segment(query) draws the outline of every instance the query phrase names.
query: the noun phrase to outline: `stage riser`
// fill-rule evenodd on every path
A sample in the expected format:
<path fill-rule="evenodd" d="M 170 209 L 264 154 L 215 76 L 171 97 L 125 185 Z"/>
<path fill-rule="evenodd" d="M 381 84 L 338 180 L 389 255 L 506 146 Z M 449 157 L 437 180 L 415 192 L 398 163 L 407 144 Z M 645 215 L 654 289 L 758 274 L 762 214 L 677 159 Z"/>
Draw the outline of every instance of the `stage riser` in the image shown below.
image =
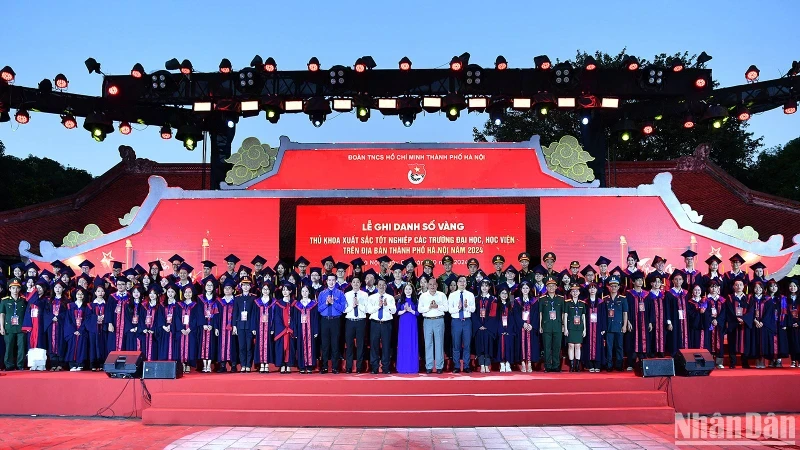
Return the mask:
<path fill-rule="evenodd" d="M 148 408 L 143 415 L 143 423 L 157 425 L 275 426 L 349 427 L 371 426 L 380 427 L 451 427 L 520 426 L 579 424 L 591 425 L 612 424 L 641 424 L 674 423 L 675 411 L 670 407 L 647 408 L 545 409 L 488 411 L 484 410 L 439 410 L 401 413 L 394 411 L 332 411 L 322 414 L 312 411 L 280 411 L 270 410 L 256 411 L 206 410 L 200 415 L 197 410 Z"/>
<path fill-rule="evenodd" d="M 642 407 L 668 406 L 666 393 L 657 391 L 597 392 L 540 394 L 520 393 L 515 394 L 455 395 L 444 394 L 428 395 L 383 395 L 317 394 L 290 395 L 272 394 L 210 394 L 202 395 L 186 393 L 179 394 L 161 393 L 153 395 L 152 408 L 205 410 L 218 408 L 222 405 L 231 410 L 253 410 L 272 409 L 298 411 L 337 411 L 344 406 L 353 411 L 385 411 L 408 412 L 447 409 L 454 410 L 467 409 L 491 411 L 535 408 L 539 409 L 588 408 L 624 408 L 632 405 Z"/>

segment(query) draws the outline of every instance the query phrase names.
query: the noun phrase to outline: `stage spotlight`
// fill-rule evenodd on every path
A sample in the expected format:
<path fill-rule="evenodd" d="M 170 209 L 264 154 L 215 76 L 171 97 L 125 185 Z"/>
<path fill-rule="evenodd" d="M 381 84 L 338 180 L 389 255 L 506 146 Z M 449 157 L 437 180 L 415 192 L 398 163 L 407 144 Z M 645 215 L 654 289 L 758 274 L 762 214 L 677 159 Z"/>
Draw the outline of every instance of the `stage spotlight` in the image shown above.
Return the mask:
<path fill-rule="evenodd" d="M 182 126 L 178 128 L 176 135 L 176 139 L 183 142 L 185 148 L 190 151 L 195 149 L 198 142 L 202 141 L 203 137 L 202 132 L 192 125 L 188 124 Z"/>
<path fill-rule="evenodd" d="M 280 117 L 280 111 L 277 107 L 273 106 L 267 106 L 265 109 L 266 115 L 266 119 L 271 123 L 275 124 L 279 121 Z"/>
<path fill-rule="evenodd" d="M 378 100 L 378 109 L 383 110 L 393 110 L 397 109 L 397 105 L 398 103 L 397 99 L 393 98 L 382 98 Z"/>
<path fill-rule="evenodd" d="M 332 110 L 340 112 L 350 112 L 353 108 L 353 100 L 348 98 L 346 99 L 333 99 L 333 103 Z"/>
<path fill-rule="evenodd" d="M 653 122 L 645 122 L 642 127 L 642 134 L 646 136 L 652 135 L 654 133 L 655 129 Z"/>
<path fill-rule="evenodd" d="M 12 83 L 15 79 L 15 75 L 16 75 L 13 69 L 9 66 L 5 66 L 1 71 L 0 69 L 0 77 L 4 81 L 8 83 Z"/>
<path fill-rule="evenodd" d="M 704 120 L 710 120 L 711 124 L 714 129 L 718 129 L 722 127 L 723 123 L 727 120 L 728 114 L 728 110 L 720 105 L 712 105 L 707 108 L 705 115 L 703 117 Z"/>
<path fill-rule="evenodd" d="M 705 78 L 701 77 L 695 80 L 694 85 L 698 88 L 704 88 L 707 86 L 707 82 Z"/>
<path fill-rule="evenodd" d="M 670 66 L 671 70 L 676 73 L 681 72 L 685 67 L 684 63 L 679 59 L 675 59 L 671 62 Z"/>
<path fill-rule="evenodd" d="M 619 137 L 623 142 L 627 142 L 632 138 L 633 134 L 636 129 L 636 125 L 632 120 L 628 119 L 624 119 L 619 121 L 614 127 L 616 131 L 620 133 Z"/>
<path fill-rule="evenodd" d="M 208 101 L 198 101 L 193 103 L 193 111 L 196 112 L 208 112 L 212 111 L 213 107 L 213 106 L 212 102 Z"/>
<path fill-rule="evenodd" d="M 249 117 L 258 115 L 258 111 L 260 110 L 259 105 L 259 100 L 245 100 L 240 103 L 240 110 L 245 117 Z"/>
<path fill-rule="evenodd" d="M 259 69 L 249 67 L 241 69 L 238 76 L 239 79 L 238 83 L 240 90 L 254 92 L 260 91 L 262 86 L 262 79 L 259 72 L 260 66 Z"/>
<path fill-rule="evenodd" d="M 274 58 L 269 56 L 263 66 L 265 72 L 271 73 L 276 71 L 277 69 L 277 64 Z"/>
<path fill-rule="evenodd" d="M 619 106 L 619 99 L 617 98 L 605 98 L 605 97 L 601 99 L 601 107 L 604 108 L 618 108 Z"/>
<path fill-rule="evenodd" d="M 51 81 L 48 79 L 43 79 L 38 85 L 38 89 L 41 94 L 46 94 L 50 93 L 53 89 L 53 85 Z"/>
<path fill-rule="evenodd" d="M 99 113 L 91 113 L 86 118 L 84 122 L 83 128 L 91 133 L 92 138 L 97 142 L 103 142 L 108 134 L 113 133 L 114 129 L 112 121 L 103 114 Z"/>
<path fill-rule="evenodd" d="M 312 72 L 316 72 L 320 69 L 320 64 L 318 58 L 314 57 L 311 57 L 307 65 L 308 70 Z"/>
<path fill-rule="evenodd" d="M 538 110 L 539 114 L 545 116 L 549 114 L 550 106 L 550 104 L 540 104 Z"/>
<path fill-rule="evenodd" d="M 68 88 L 69 82 L 65 75 L 63 74 L 57 74 L 54 80 L 56 87 L 61 90 L 64 90 Z"/>
<path fill-rule="evenodd" d="M 313 113 L 309 115 L 309 119 L 314 127 L 318 128 L 322 126 L 326 119 L 326 115 L 321 113 Z"/>
<path fill-rule="evenodd" d="M 758 80 L 760 74 L 760 70 L 754 65 L 750 65 L 745 73 L 745 77 L 747 81 L 752 82 L 754 82 Z"/>
<path fill-rule="evenodd" d="M 532 102 L 530 98 L 513 98 L 512 101 L 512 109 L 519 111 L 526 111 L 531 108 Z"/>
<path fill-rule="evenodd" d="M 155 72 L 150 75 L 151 87 L 155 90 L 166 91 L 173 87 L 172 74 L 165 70 L 160 70 Z"/>
<path fill-rule="evenodd" d="M 663 77 L 664 73 L 662 68 L 655 66 L 647 66 L 644 71 L 643 76 L 645 83 L 648 87 L 660 87 L 663 82 Z"/>
<path fill-rule="evenodd" d="M 118 86 L 111 84 L 113 85 L 109 85 L 107 89 L 107 93 L 111 96 L 115 96 L 119 94 L 120 90 Z"/>
<path fill-rule="evenodd" d="M 173 58 L 165 62 L 165 69 L 169 71 L 175 70 L 179 70 L 181 69 L 181 65 L 179 61 L 175 58 Z"/>
<path fill-rule="evenodd" d="M 325 121 L 327 116 L 331 111 L 330 102 L 323 97 L 312 97 L 307 100 L 303 108 L 304 111 L 309 115 L 309 119 L 315 127 L 320 127 Z"/>
<path fill-rule="evenodd" d="M 546 70 L 550 69 L 552 65 L 550 60 L 548 56 L 545 55 L 535 56 L 534 61 L 535 67 L 542 70 Z"/>
<path fill-rule="evenodd" d="M 172 138 L 172 131 L 169 125 L 165 125 L 161 127 L 160 132 L 161 139 L 168 140 Z"/>
<path fill-rule="evenodd" d="M 95 73 L 102 74 L 101 69 L 101 65 L 93 58 L 89 58 L 85 60 L 85 65 L 87 69 L 90 74 L 94 72 Z"/>
<path fill-rule="evenodd" d="M 24 124 L 22 125 L 29 123 L 30 119 L 30 115 L 27 111 L 27 110 L 22 109 L 18 109 L 15 115 L 15 120 L 20 124 Z"/>
<path fill-rule="evenodd" d="M 219 72 L 224 74 L 228 74 L 231 73 L 232 69 L 232 65 L 230 60 L 226 58 L 223 58 L 220 63 L 219 66 Z"/>
<path fill-rule="evenodd" d="M 227 120 L 226 124 L 229 129 L 231 129 L 235 128 L 236 124 L 237 123 L 233 120 L 229 120 L 231 119 Z"/>
<path fill-rule="evenodd" d="M 696 67 L 699 67 L 704 65 L 704 64 L 712 59 L 712 56 L 708 55 L 704 50 L 698 57 L 697 61 L 696 62 Z"/>
<path fill-rule="evenodd" d="M 399 113 L 399 117 L 401 121 L 405 127 L 411 127 L 416 117 L 416 113 L 412 111 L 405 111 L 407 112 L 403 112 Z"/>
<path fill-rule="evenodd" d="M 450 69 L 453 71 L 460 71 L 462 68 L 462 63 L 460 59 L 456 56 L 455 56 L 451 59 L 450 64 Z"/>
<path fill-rule="evenodd" d="M 559 97 L 557 100 L 557 104 L 559 108 L 573 108 L 576 106 L 576 102 L 575 98 L 567 97 Z"/>
<path fill-rule="evenodd" d="M 456 94 L 449 94 L 444 97 L 442 101 L 443 109 L 447 116 L 450 121 L 456 121 L 460 116 L 460 111 L 467 106 L 466 102 L 463 96 Z"/>
<path fill-rule="evenodd" d="M 736 116 L 738 120 L 743 122 L 749 120 L 751 116 L 749 110 L 743 105 L 738 105 L 735 112 Z"/>
<path fill-rule="evenodd" d="M 420 104 L 420 99 L 416 97 L 402 97 L 398 99 L 398 116 L 405 127 L 410 127 L 416 117 L 417 113 L 422 111 Z"/>
<path fill-rule="evenodd" d="M 126 121 L 124 121 L 120 123 L 118 127 L 119 131 L 122 135 L 127 135 L 131 134 L 132 130 L 132 127 L 130 123 Z"/>
<path fill-rule="evenodd" d="M 348 81 L 347 76 L 350 69 L 347 67 L 338 65 L 332 67 L 329 72 L 330 79 L 330 83 L 332 87 L 343 87 L 346 83 Z"/>
<path fill-rule="evenodd" d="M 403 57 L 399 62 L 399 69 L 403 71 L 409 71 L 411 68 L 412 64 L 411 60 L 407 57 Z"/>
<path fill-rule="evenodd" d="M 590 71 L 594 71 L 597 67 L 597 63 L 594 57 L 593 57 L 589 55 L 585 58 L 584 62 L 584 66 L 585 70 Z"/>
<path fill-rule="evenodd" d="M 590 112 L 586 111 L 585 111 L 580 114 L 580 121 L 583 126 L 588 125 L 590 121 Z"/>
<path fill-rule="evenodd" d="M 501 55 L 499 55 L 496 59 L 495 64 L 495 68 L 500 71 L 505 70 L 509 67 L 508 66 L 506 59 Z"/>
<path fill-rule="evenodd" d="M 639 67 L 639 63 L 637 58 L 631 55 L 626 55 L 622 61 L 622 67 L 630 71 L 636 71 Z"/>
<path fill-rule="evenodd" d="M 65 114 L 60 117 L 62 118 L 61 122 L 64 127 L 68 129 L 73 129 L 77 127 L 77 122 L 74 116 L 70 113 Z"/>
<path fill-rule="evenodd" d="M 492 108 L 489 113 L 490 118 L 490 122 L 496 126 L 500 126 L 503 122 L 505 117 L 505 113 L 502 108 Z"/>
<path fill-rule="evenodd" d="M 422 100 L 422 108 L 427 112 L 432 113 L 440 110 L 442 106 L 442 99 L 439 97 L 424 97 Z"/>
<path fill-rule="evenodd" d="M 793 114 L 797 112 L 798 101 L 794 100 L 789 100 L 791 101 L 788 101 L 784 104 L 783 109 L 784 114 Z"/>
<path fill-rule="evenodd" d="M 682 125 L 684 129 L 690 129 L 694 128 L 695 124 L 693 116 L 691 114 L 687 114 L 683 116 L 683 121 Z"/>
<path fill-rule="evenodd" d="M 136 63 L 131 70 L 130 75 L 134 78 L 140 79 L 144 76 L 145 72 L 144 68 L 143 68 L 142 64 L 138 63 Z"/>
<path fill-rule="evenodd" d="M 374 69 L 376 66 L 374 59 L 370 56 L 362 56 L 364 57 L 358 58 L 354 66 L 356 73 L 364 73 L 365 71 Z"/>
<path fill-rule="evenodd" d="M 488 99 L 484 97 L 472 97 L 467 100 L 468 108 L 469 112 L 475 111 L 480 112 L 484 112 L 488 105 Z"/>
<path fill-rule="evenodd" d="M 793 61 L 792 65 L 788 72 L 787 72 L 786 76 L 790 77 L 797 76 L 800 72 L 800 61 Z"/>
<path fill-rule="evenodd" d="M 555 70 L 554 72 L 556 76 L 555 81 L 557 85 L 569 84 L 572 79 L 572 66 L 568 63 L 562 63 L 556 64 L 554 68 Z"/>
<path fill-rule="evenodd" d="M 288 112 L 299 112 L 303 110 L 303 101 L 301 100 L 286 100 L 285 105 L 285 110 Z"/>
<path fill-rule="evenodd" d="M 480 66 L 472 64 L 467 67 L 466 76 L 466 83 L 469 85 L 473 85 L 477 86 L 481 83 L 482 69 Z"/>
<path fill-rule="evenodd" d="M 190 75 L 193 71 L 193 67 L 191 62 L 187 59 L 186 59 L 181 62 L 180 68 L 180 72 L 185 75 Z"/>
<path fill-rule="evenodd" d="M 367 122 L 369 119 L 371 115 L 371 111 L 369 107 L 363 105 L 356 107 L 356 115 L 360 122 Z"/>

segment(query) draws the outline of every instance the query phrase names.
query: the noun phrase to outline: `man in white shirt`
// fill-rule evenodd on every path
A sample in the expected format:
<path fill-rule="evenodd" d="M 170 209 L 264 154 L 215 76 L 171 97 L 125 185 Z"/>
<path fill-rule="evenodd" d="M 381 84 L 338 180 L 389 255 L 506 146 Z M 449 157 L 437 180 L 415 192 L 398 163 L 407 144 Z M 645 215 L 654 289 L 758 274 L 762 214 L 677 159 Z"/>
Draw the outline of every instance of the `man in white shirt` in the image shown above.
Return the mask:
<path fill-rule="evenodd" d="M 454 368 L 453 373 L 458 373 L 463 370 L 466 373 L 472 372 L 469 366 L 470 362 L 470 341 L 472 333 L 471 320 L 471 315 L 476 310 L 474 294 L 466 290 L 466 276 L 460 275 L 457 280 L 457 291 L 451 293 L 448 298 L 448 308 L 451 318 L 451 328 L 453 348 L 453 358 Z"/>
<path fill-rule="evenodd" d="M 380 277 L 377 285 L 378 289 L 377 293 L 369 296 L 367 304 L 367 313 L 370 314 L 370 336 L 371 352 L 370 365 L 372 374 L 377 374 L 379 366 L 382 366 L 382 370 L 384 374 L 390 374 L 390 353 L 393 314 L 396 312 L 396 304 L 393 296 L 386 293 L 386 281 Z"/>
<path fill-rule="evenodd" d="M 364 341 L 366 326 L 366 321 L 368 298 L 367 293 L 361 290 L 361 279 L 355 276 L 351 281 L 352 290 L 345 293 L 345 297 L 347 306 L 344 311 L 346 316 L 345 338 L 346 348 L 346 373 L 352 373 L 354 358 L 356 361 L 355 365 L 357 373 L 362 373 L 364 354 Z"/>
<path fill-rule="evenodd" d="M 423 327 L 425 346 L 426 374 L 432 373 L 435 359 L 437 373 L 442 374 L 444 365 L 443 345 L 444 331 L 444 316 L 448 309 L 448 303 L 445 294 L 437 290 L 438 284 L 432 281 L 427 284 L 428 289 L 420 295 L 418 303 L 418 311 L 423 317 Z"/>

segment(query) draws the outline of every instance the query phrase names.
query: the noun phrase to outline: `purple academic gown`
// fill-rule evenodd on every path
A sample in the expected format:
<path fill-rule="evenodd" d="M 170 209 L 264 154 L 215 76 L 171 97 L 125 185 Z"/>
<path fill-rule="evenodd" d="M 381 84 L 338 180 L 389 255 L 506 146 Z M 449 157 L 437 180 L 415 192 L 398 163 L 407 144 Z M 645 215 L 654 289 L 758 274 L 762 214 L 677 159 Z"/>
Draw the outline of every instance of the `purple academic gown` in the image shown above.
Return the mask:
<path fill-rule="evenodd" d="M 66 316 L 67 306 L 66 300 L 62 305 L 61 299 L 52 298 L 45 307 L 44 316 L 44 321 L 48 359 L 53 363 L 57 363 L 64 360 L 64 356 L 66 349 L 66 344 L 64 339 L 63 324 Z"/>
<path fill-rule="evenodd" d="M 87 322 L 91 314 L 91 310 L 85 302 L 80 308 L 74 303 L 69 303 L 66 318 L 63 328 L 65 340 L 67 344 L 67 350 L 66 357 L 67 361 L 82 366 L 88 359 L 88 352 L 89 346 L 88 337 Z M 78 331 L 78 335 L 73 334 Z"/>
<path fill-rule="evenodd" d="M 297 365 L 299 369 L 312 370 L 316 366 L 317 340 L 315 336 L 319 334 L 319 315 L 317 309 L 317 302 L 312 300 L 304 307 L 300 301 L 295 301 L 292 308 L 292 313 L 291 323 L 293 334 L 292 338 L 295 348 L 295 353 L 297 357 Z"/>
<path fill-rule="evenodd" d="M 270 320 L 272 305 L 271 298 L 264 302 L 260 296 L 259 298 L 255 300 L 256 320 L 256 338 L 254 350 L 255 364 L 263 364 L 272 363 L 273 352 L 272 347 L 272 336 L 270 336 Z"/>
<path fill-rule="evenodd" d="M 150 306 L 149 301 L 141 306 L 142 312 L 142 318 L 139 329 L 141 346 L 145 361 L 150 361 L 159 360 L 158 347 L 156 340 L 156 320 L 160 307 L 158 303 L 154 306 Z M 145 333 L 145 330 L 154 332 Z"/>
<path fill-rule="evenodd" d="M 125 349 L 131 351 L 142 351 L 141 342 L 139 338 L 144 325 L 143 314 L 143 308 L 141 303 L 136 304 L 132 299 L 124 309 L 124 329 Z M 135 328 L 135 332 L 130 331 Z"/>
<path fill-rule="evenodd" d="M 175 341 L 176 347 L 174 351 L 177 356 L 178 361 L 186 364 L 193 365 L 197 357 L 197 341 L 196 332 L 197 324 L 204 319 L 202 313 L 202 308 L 198 306 L 198 303 L 192 302 L 188 304 L 184 302 L 180 302 L 177 307 L 177 315 L 176 319 L 179 321 L 176 325 L 178 332 Z M 180 330 L 189 330 L 190 332 L 184 335 Z"/>
<path fill-rule="evenodd" d="M 293 306 L 293 302 L 285 303 L 282 299 L 273 302 L 272 310 L 270 314 L 271 320 L 270 332 L 273 340 L 274 358 L 274 364 L 278 366 L 292 366 L 295 362 L 295 349 L 292 343 L 292 337 L 293 331 L 291 310 Z"/>
<path fill-rule="evenodd" d="M 97 303 L 93 302 L 88 305 L 92 311 L 89 321 L 87 321 L 87 326 L 89 345 L 89 359 L 94 367 L 102 367 L 109 353 L 107 349 L 108 341 L 108 324 L 109 316 L 107 312 L 108 303 L 104 301 L 103 303 Z"/>
<path fill-rule="evenodd" d="M 417 318 L 418 314 L 417 304 L 410 298 L 402 298 L 396 305 L 398 312 L 403 310 L 406 305 L 410 305 L 410 310 L 399 316 L 398 323 L 398 339 L 397 362 L 396 367 L 398 373 L 418 373 L 420 365 L 419 363 L 418 322 Z"/>
<path fill-rule="evenodd" d="M 495 322 L 497 336 L 495 348 L 495 362 L 505 362 L 514 363 L 518 353 L 517 348 L 517 337 L 521 328 L 521 323 L 518 322 L 518 315 L 514 307 L 514 299 L 509 299 L 505 307 L 502 301 L 498 300 Z"/>
<path fill-rule="evenodd" d="M 177 338 L 180 334 L 179 329 L 181 318 L 180 314 L 181 310 L 176 303 L 170 304 L 168 303 L 159 309 L 156 318 L 156 333 L 159 359 L 167 361 L 177 361 Z M 167 326 L 167 330 L 163 329 Z"/>
<path fill-rule="evenodd" d="M 218 357 L 218 338 L 214 330 L 219 330 L 220 326 L 220 304 L 217 298 L 208 299 L 203 293 L 201 300 L 198 304 L 199 314 L 200 317 L 194 329 L 195 336 L 197 340 L 197 359 L 217 361 Z M 203 326 L 211 325 L 212 329 L 207 331 Z"/>

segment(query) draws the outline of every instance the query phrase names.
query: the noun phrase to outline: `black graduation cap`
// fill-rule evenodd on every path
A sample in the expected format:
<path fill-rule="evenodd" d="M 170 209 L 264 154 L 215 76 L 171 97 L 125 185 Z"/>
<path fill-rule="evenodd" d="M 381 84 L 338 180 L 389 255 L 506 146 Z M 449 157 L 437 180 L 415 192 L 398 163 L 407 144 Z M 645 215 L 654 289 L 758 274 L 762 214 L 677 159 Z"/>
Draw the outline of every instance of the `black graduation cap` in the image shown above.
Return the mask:
<path fill-rule="evenodd" d="M 38 265 L 33 261 L 31 261 L 25 266 L 24 270 L 27 272 L 31 268 L 37 271 L 37 273 L 40 269 Z"/>
<path fill-rule="evenodd" d="M 218 286 L 218 281 L 214 275 L 209 275 L 201 280 L 201 285 L 204 286 L 210 281 L 213 283 L 215 288 Z"/>
<path fill-rule="evenodd" d="M 792 284 L 792 283 L 796 285 L 796 286 L 800 286 L 800 284 L 796 278 L 792 277 L 787 279 L 787 287 L 788 285 L 788 284 Z"/>
<path fill-rule="evenodd" d="M 306 266 L 310 265 L 310 261 L 304 257 L 302 256 L 301 256 L 294 262 L 295 267 L 299 266 L 302 264 L 306 265 Z M 362 264 L 359 265 L 363 265 L 363 261 L 362 260 Z"/>
<path fill-rule="evenodd" d="M 50 263 L 53 268 L 56 268 L 61 269 L 65 267 L 64 263 L 59 260 L 56 260 Z"/>
<path fill-rule="evenodd" d="M 40 277 L 48 276 L 51 280 L 54 276 L 54 274 L 46 269 L 43 269 L 39 274 Z"/>
<path fill-rule="evenodd" d="M 187 290 L 192 290 L 190 291 L 194 294 L 198 294 L 198 290 L 193 283 L 190 283 L 176 290 L 184 292 Z"/>
<path fill-rule="evenodd" d="M 13 274 L 13 270 L 17 268 L 21 269 L 19 270 L 24 270 L 24 266 L 26 266 L 22 263 L 17 263 L 10 266 L 10 270 Z"/>
<path fill-rule="evenodd" d="M 365 263 L 362 258 L 356 258 L 350 262 L 353 267 L 362 267 L 366 264 Z"/>
<path fill-rule="evenodd" d="M 234 277 L 226 277 L 224 282 L 222 284 L 223 287 L 231 287 L 235 288 L 236 284 L 236 281 L 232 278 Z"/>
<path fill-rule="evenodd" d="M 89 269 L 93 269 L 95 266 L 92 262 L 87 259 L 78 264 L 78 267 L 88 267 Z"/>
<path fill-rule="evenodd" d="M 121 269 L 123 265 L 124 264 L 120 261 L 113 261 L 112 263 L 112 267 L 115 269 Z"/>
<path fill-rule="evenodd" d="M 153 266 L 157 267 L 157 268 L 159 272 L 162 270 L 162 266 L 160 261 L 159 260 L 155 260 L 148 263 L 148 266 L 151 270 Z"/>
<path fill-rule="evenodd" d="M 533 268 L 533 272 L 536 273 L 543 274 L 541 275 L 546 275 L 547 273 L 547 271 L 540 263 Z"/>
<path fill-rule="evenodd" d="M 667 260 L 657 255 L 656 254 L 651 264 L 651 267 L 656 267 L 656 265 L 660 262 L 662 262 L 666 263 L 667 261 Z"/>
<path fill-rule="evenodd" d="M 711 255 L 707 260 L 706 258 L 705 262 L 708 266 L 709 265 L 716 260 L 717 264 L 721 264 L 722 262 L 722 260 L 718 257 L 716 255 Z"/>
<path fill-rule="evenodd" d="M 582 269 L 580 273 L 585 276 L 587 276 L 587 273 L 590 271 L 594 272 L 592 273 L 597 273 L 591 265 L 587 265 Z"/>
<path fill-rule="evenodd" d="M 284 282 L 282 285 L 281 289 L 285 288 L 292 292 L 296 289 L 296 287 L 293 283 L 289 282 Z"/>
<path fill-rule="evenodd" d="M 658 273 L 654 272 L 651 273 L 646 276 L 646 281 L 648 284 L 652 284 L 654 280 L 662 280 L 662 278 Z"/>
<path fill-rule="evenodd" d="M 636 270 L 629 275 L 629 278 L 633 281 L 639 279 L 644 279 L 645 277 L 644 273 L 642 271 L 638 270 Z"/>
<path fill-rule="evenodd" d="M 88 282 L 86 283 L 91 283 L 93 280 L 91 276 L 85 273 L 83 273 L 77 278 L 80 279 L 84 279 Z"/>
<path fill-rule="evenodd" d="M 139 264 L 138 263 L 134 266 L 133 270 L 134 269 L 138 275 L 142 275 L 147 274 L 147 270 Z"/>
<path fill-rule="evenodd" d="M 331 256 L 327 256 L 321 260 L 321 264 L 324 265 L 328 262 L 335 264 L 335 261 L 333 257 Z"/>
<path fill-rule="evenodd" d="M 600 256 L 596 262 L 595 265 L 599 266 L 599 265 L 603 264 L 607 265 L 611 263 L 611 260 L 603 256 Z"/>
<path fill-rule="evenodd" d="M 486 273 L 481 269 L 479 269 L 476 271 L 476 275 L 480 274 L 484 279 L 488 279 Z M 489 281 L 491 281 L 490 279 Z"/>
<path fill-rule="evenodd" d="M 57 286 L 61 286 L 65 291 L 67 289 L 67 285 L 63 282 L 59 280 L 55 282 L 54 281 L 53 287 Z M 95 286 L 95 290 L 97 287 L 99 286 Z"/>
<path fill-rule="evenodd" d="M 251 261 L 251 264 L 255 265 L 258 264 L 262 264 L 262 265 L 266 264 L 267 260 L 261 256 L 260 255 L 256 255 Z"/>
<path fill-rule="evenodd" d="M 349 268 L 349 264 L 348 264 L 344 262 L 339 262 L 335 264 L 335 268 L 338 270 L 346 270 Z"/>
<path fill-rule="evenodd" d="M 670 280 L 673 280 L 675 276 L 680 276 L 685 279 L 686 279 L 686 275 L 685 272 L 679 269 L 675 269 L 670 275 Z"/>
<path fill-rule="evenodd" d="M 638 261 L 639 263 L 640 259 L 637 252 L 635 251 L 629 251 L 628 253 L 628 257 L 630 257 L 634 258 L 637 263 Z"/>
<path fill-rule="evenodd" d="M 274 270 L 270 267 L 267 266 L 262 269 L 262 273 L 268 276 L 274 276 L 275 274 Z"/>
<path fill-rule="evenodd" d="M 395 263 L 389 268 L 393 271 L 396 270 L 400 270 L 402 271 L 405 267 L 405 265 L 400 263 Z"/>
<path fill-rule="evenodd" d="M 237 256 L 233 254 L 230 254 L 224 258 L 225 261 L 231 263 L 235 264 L 239 262 L 241 260 Z"/>
<path fill-rule="evenodd" d="M 364 276 L 366 277 L 366 275 L 370 275 L 370 274 L 377 278 L 377 272 L 372 268 L 370 268 L 364 272 Z"/>
<path fill-rule="evenodd" d="M 570 276 L 570 273 L 566 269 L 559 272 L 559 278 L 562 279 L 566 274 L 566 276 Z"/>
<path fill-rule="evenodd" d="M 178 270 L 186 270 L 190 275 L 194 270 L 194 268 L 192 266 L 185 262 L 184 262 L 179 266 Z"/>
<path fill-rule="evenodd" d="M 751 265 L 750 268 L 755 271 L 757 269 L 766 269 L 766 267 L 763 263 L 759 261 Z"/>
<path fill-rule="evenodd" d="M 515 268 L 513 264 L 510 264 L 505 270 L 506 273 L 510 272 L 515 274 L 518 273 L 517 269 Z"/>
<path fill-rule="evenodd" d="M 320 276 L 322 272 L 322 268 L 318 267 L 313 267 L 309 269 L 309 273 L 316 273 Z"/>
<path fill-rule="evenodd" d="M 495 255 L 492 259 L 492 263 L 494 264 L 499 263 L 503 264 L 505 263 L 505 259 L 502 255 L 498 254 L 499 255 Z"/>
<path fill-rule="evenodd" d="M 201 261 L 201 263 L 203 267 L 212 268 L 216 266 L 217 265 L 213 262 L 208 260 L 203 260 L 205 261 Z"/>
<path fill-rule="evenodd" d="M 740 263 L 744 263 L 745 261 L 743 257 L 742 257 L 737 253 L 736 253 L 728 259 L 730 260 L 728 261 L 735 262 L 733 261 L 737 261 Z"/>
<path fill-rule="evenodd" d="M 682 253 L 681 256 L 685 258 L 688 257 L 693 257 L 697 256 L 697 253 L 689 249 Z"/>
<path fill-rule="evenodd" d="M 409 258 L 401 262 L 404 267 L 406 267 L 410 264 L 415 268 L 417 267 L 417 263 L 416 263 L 414 258 L 412 257 Z"/>
<path fill-rule="evenodd" d="M 67 266 L 64 270 L 61 271 L 60 275 L 64 275 L 65 274 L 70 278 L 74 277 L 75 276 L 75 272 L 74 271 L 71 267 Z"/>
<path fill-rule="evenodd" d="M 242 271 L 245 271 L 249 276 L 252 272 L 252 270 L 250 267 L 242 265 L 240 265 L 238 269 L 235 271 L 238 273 Z"/>
<path fill-rule="evenodd" d="M 376 259 L 380 263 L 389 263 L 393 260 L 391 258 L 386 255 L 384 255 Z"/>
<path fill-rule="evenodd" d="M 147 293 L 154 292 L 158 295 L 161 295 L 163 292 L 160 285 L 156 283 L 153 283 L 148 286 Z"/>
<path fill-rule="evenodd" d="M 136 276 L 137 274 L 136 269 L 130 268 L 122 272 L 122 275 L 127 276 L 125 277 Z"/>
<path fill-rule="evenodd" d="M 623 273 L 622 267 L 616 266 L 615 267 L 608 272 L 608 273 L 613 274 L 616 272 L 617 273 L 621 276 Z"/>
<path fill-rule="evenodd" d="M 184 258 L 177 254 L 175 254 L 171 257 L 170 257 L 168 261 L 173 264 L 177 262 L 178 263 L 182 263 L 185 261 Z"/>

